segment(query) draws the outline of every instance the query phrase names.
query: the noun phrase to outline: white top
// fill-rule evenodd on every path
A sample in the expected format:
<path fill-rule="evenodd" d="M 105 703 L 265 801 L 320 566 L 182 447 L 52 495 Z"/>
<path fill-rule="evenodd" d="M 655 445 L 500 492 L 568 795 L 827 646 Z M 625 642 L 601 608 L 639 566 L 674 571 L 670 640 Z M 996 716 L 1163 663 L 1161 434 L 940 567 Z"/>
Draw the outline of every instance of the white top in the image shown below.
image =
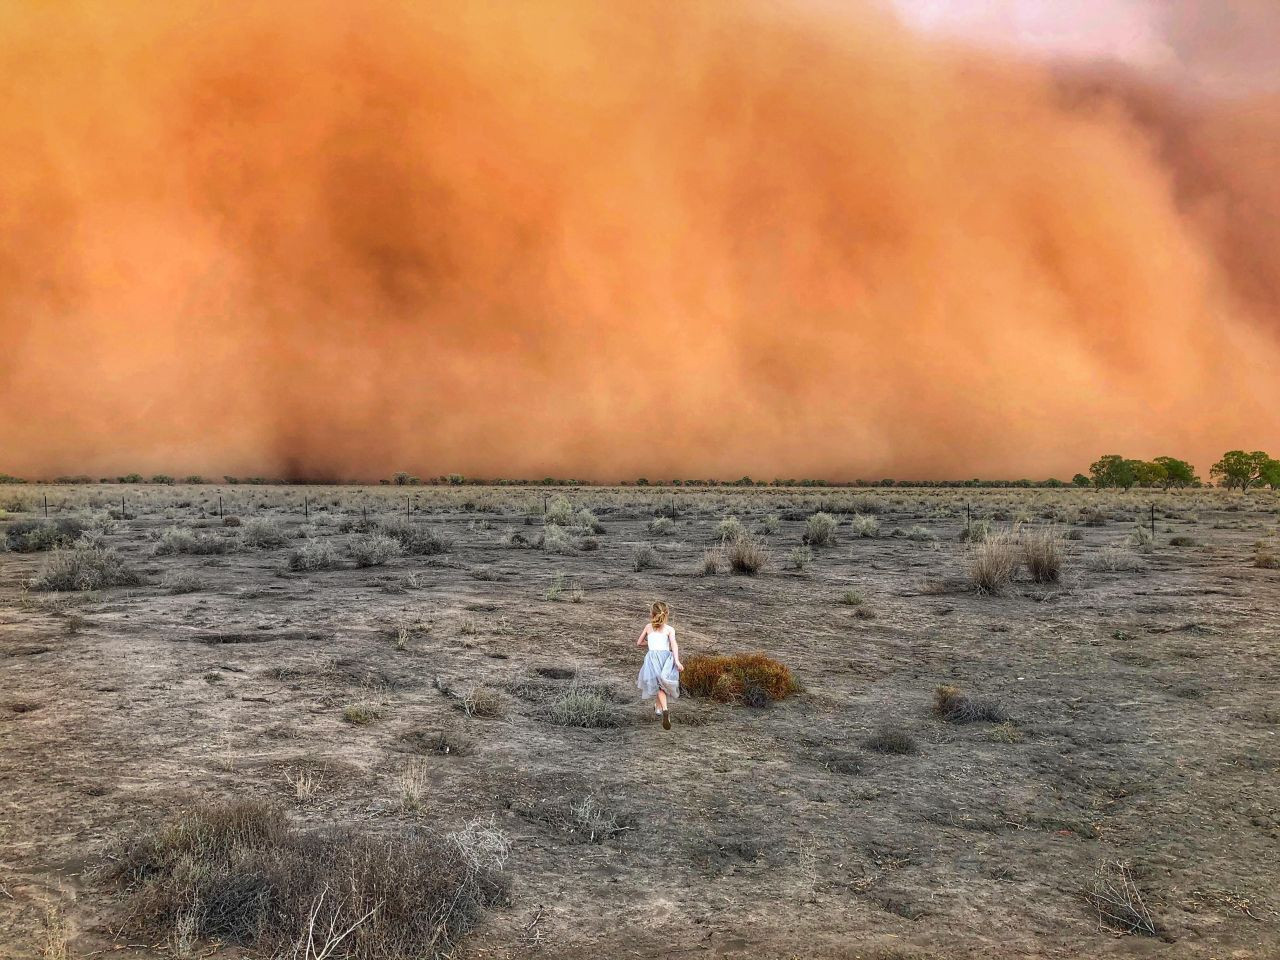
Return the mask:
<path fill-rule="evenodd" d="M 650 625 L 647 629 L 647 642 L 649 651 L 670 651 L 670 645 L 675 636 L 674 628 L 670 624 L 666 624 L 661 630 L 656 630 Z"/>

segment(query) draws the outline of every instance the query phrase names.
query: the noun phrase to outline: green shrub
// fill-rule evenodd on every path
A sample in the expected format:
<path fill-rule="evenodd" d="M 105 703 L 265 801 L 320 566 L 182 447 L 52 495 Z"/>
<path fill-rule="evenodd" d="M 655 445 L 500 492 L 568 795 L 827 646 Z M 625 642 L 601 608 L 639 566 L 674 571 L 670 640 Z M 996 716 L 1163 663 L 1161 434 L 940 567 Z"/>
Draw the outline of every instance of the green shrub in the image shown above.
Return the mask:
<path fill-rule="evenodd" d="M 412 524 L 405 520 L 396 520 L 379 523 L 379 530 L 382 534 L 396 540 L 400 545 L 403 554 L 414 556 L 428 556 L 444 554 L 452 551 L 453 541 L 440 531 L 423 528 Z"/>
<path fill-rule="evenodd" d="M 659 556 L 650 545 L 640 545 L 634 553 L 632 560 L 632 567 L 634 571 L 639 572 L 656 568 L 661 565 Z"/>
<path fill-rule="evenodd" d="M 267 549 L 283 546 L 289 541 L 287 536 L 279 523 L 271 519 L 255 517 L 243 522 L 240 528 L 240 542 L 247 549 Z"/>
<path fill-rule="evenodd" d="M 226 554 L 232 545 L 227 538 L 211 534 L 198 533 L 190 529 L 174 526 L 166 529 L 161 535 L 155 546 L 155 554 L 160 555 L 183 554 L 198 555 Z"/>
<path fill-rule="evenodd" d="M 733 542 L 746 537 L 747 531 L 743 524 L 735 516 L 728 516 L 718 523 L 715 533 L 717 539 L 723 542 Z"/>
<path fill-rule="evenodd" d="M 879 534 L 879 522 L 875 517 L 863 514 L 855 514 L 850 521 L 850 527 L 855 536 L 862 538 L 876 538 Z"/>
<path fill-rule="evenodd" d="M 802 542 L 811 547 L 820 547 L 832 545 L 835 540 L 835 533 L 838 523 L 836 518 L 824 512 L 818 512 L 807 518 L 804 532 L 802 536 Z"/>
<path fill-rule="evenodd" d="M 72 546 L 85 530 L 85 524 L 77 518 L 62 518 L 56 521 L 38 520 L 23 520 L 11 522 L 5 533 L 7 549 L 17 552 L 37 552 Z"/>

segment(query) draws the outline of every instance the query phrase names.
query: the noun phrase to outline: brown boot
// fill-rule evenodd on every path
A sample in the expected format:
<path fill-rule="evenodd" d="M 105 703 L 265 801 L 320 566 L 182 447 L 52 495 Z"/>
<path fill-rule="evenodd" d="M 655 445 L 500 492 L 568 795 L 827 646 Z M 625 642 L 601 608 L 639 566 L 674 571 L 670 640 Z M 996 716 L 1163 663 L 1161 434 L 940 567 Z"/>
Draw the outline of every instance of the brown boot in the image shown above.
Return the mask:
<path fill-rule="evenodd" d="M 664 730 L 670 730 L 672 725 L 668 710 L 664 709 L 662 712 L 662 725 Z"/>

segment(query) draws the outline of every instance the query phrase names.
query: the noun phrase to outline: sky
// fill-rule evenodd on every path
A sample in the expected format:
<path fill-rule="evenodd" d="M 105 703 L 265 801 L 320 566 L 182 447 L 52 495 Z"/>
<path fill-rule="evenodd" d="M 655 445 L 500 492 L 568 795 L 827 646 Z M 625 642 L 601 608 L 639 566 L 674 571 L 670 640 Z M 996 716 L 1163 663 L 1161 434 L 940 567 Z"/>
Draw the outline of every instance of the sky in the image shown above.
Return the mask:
<path fill-rule="evenodd" d="M 0 471 L 30 476 L 151 472 L 369 479 L 404 470 L 424 476 L 868 478 L 1068 477 L 1104 453 L 1190 458 L 1203 472 L 1227 448 L 1280 449 L 1274 385 L 1280 362 L 1280 112 L 1274 7 L 1249 0 L 959 3 L 905 0 L 597 4 L 580 0 L 432 6 L 394 0 L 175 3 L 29 1 L 0 9 Z"/>

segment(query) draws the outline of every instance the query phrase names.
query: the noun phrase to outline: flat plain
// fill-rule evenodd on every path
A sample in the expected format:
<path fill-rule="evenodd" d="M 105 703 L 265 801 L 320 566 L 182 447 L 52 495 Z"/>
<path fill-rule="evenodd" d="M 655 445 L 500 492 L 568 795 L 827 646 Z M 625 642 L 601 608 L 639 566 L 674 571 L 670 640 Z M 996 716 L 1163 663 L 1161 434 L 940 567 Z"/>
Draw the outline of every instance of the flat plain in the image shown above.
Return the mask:
<path fill-rule="evenodd" d="M 1274 492 L 926 489 L 157 486 L 0 487 L 0 714 L 0 958 L 257 956 L 254 945 L 128 927 L 130 895 L 102 872 L 122 842 L 199 805 L 254 801 L 278 808 L 302 831 L 336 826 L 382 838 L 481 825 L 504 836 L 503 891 L 461 936 L 440 939 L 438 953 L 466 958 L 703 956 L 912 958 L 1152 956 L 1261 959 L 1280 955 L 1280 571 L 1274 567 L 1280 500 Z M 670 602 L 684 657 L 761 652 L 788 666 L 802 689 L 764 707 L 682 695 L 666 733 L 633 688 L 642 653 L 634 644 L 654 598 Z M 122 564 L 124 586 L 39 579 L 80 550 Z M 993 542 L 1015 562 L 1010 576 L 979 590 L 974 565 Z M 1052 539 L 1058 567 L 1036 583 L 1020 552 L 1038 537 Z M 764 565 L 754 574 L 733 572 L 728 555 L 740 540 L 757 549 Z M 957 687 L 976 715 L 948 715 L 938 687 Z M 815 512 L 832 517 L 835 532 L 812 543 Z"/>

